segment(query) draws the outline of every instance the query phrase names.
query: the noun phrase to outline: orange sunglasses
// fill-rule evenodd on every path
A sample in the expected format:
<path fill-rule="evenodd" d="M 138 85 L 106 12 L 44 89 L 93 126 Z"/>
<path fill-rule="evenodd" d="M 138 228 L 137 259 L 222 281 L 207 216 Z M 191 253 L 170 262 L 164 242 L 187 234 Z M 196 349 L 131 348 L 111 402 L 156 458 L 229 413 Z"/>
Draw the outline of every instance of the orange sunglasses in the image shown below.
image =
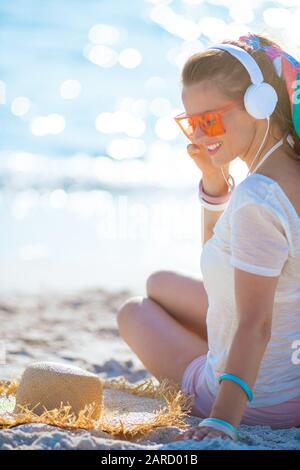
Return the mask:
<path fill-rule="evenodd" d="M 217 136 L 221 135 L 225 133 L 225 127 L 222 118 L 222 114 L 238 106 L 235 102 L 232 102 L 227 105 L 217 110 L 211 111 L 207 111 L 203 113 L 191 115 L 184 113 L 179 114 L 174 118 L 177 123 L 186 136 L 191 140 L 196 129 L 197 125 L 199 125 L 202 131 L 208 136 Z"/>

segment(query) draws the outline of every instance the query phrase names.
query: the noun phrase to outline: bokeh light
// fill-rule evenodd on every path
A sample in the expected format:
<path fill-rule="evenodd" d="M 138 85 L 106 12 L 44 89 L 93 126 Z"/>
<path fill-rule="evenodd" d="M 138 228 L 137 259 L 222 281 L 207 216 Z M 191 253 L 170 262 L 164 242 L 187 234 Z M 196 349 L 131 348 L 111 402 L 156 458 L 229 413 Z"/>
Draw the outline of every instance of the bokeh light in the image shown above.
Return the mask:
<path fill-rule="evenodd" d="M 235 21 L 239 23 L 243 23 L 246 24 L 251 23 L 254 19 L 254 12 L 252 7 L 251 4 L 246 4 L 245 2 L 241 3 L 242 2 L 237 2 L 236 4 L 232 4 L 230 7 L 229 12 L 231 18 Z"/>
<path fill-rule="evenodd" d="M 155 126 L 155 132 L 157 136 L 158 137 L 162 140 L 173 140 L 180 134 L 180 130 L 178 126 L 174 120 L 174 115 L 179 114 L 179 110 L 174 111 L 176 112 L 173 111 L 166 116 L 163 117 L 158 119 Z"/>
<path fill-rule="evenodd" d="M 165 79 L 163 77 L 159 76 L 152 76 L 145 81 L 144 87 L 148 97 L 152 97 L 155 98 L 160 94 L 167 91 L 167 83 Z"/>
<path fill-rule="evenodd" d="M 146 147 L 144 141 L 139 139 L 125 138 L 120 139 L 114 139 L 109 143 L 107 147 L 107 151 L 108 155 L 117 160 L 120 160 L 141 157 L 145 153 Z"/>
<path fill-rule="evenodd" d="M 136 49 L 132 48 L 128 48 L 121 51 L 119 57 L 119 63 L 125 68 L 132 69 L 137 67 L 142 61 L 142 54 Z"/>
<path fill-rule="evenodd" d="M 63 99 L 71 100 L 76 98 L 80 95 L 81 91 L 81 83 L 77 80 L 71 79 L 63 82 L 60 87 L 60 94 Z"/>
<path fill-rule="evenodd" d="M 152 114 L 158 117 L 159 117 L 163 116 L 169 113 L 171 109 L 171 105 L 170 101 L 163 97 L 158 97 L 151 101 L 149 108 Z"/>
<path fill-rule="evenodd" d="M 264 20 L 266 24 L 273 28 L 286 28 L 289 24 L 292 19 L 292 15 L 287 9 L 281 8 L 269 8 L 264 11 Z"/>
<path fill-rule="evenodd" d="M 11 106 L 11 112 L 16 116 L 23 116 L 28 113 L 29 110 L 31 105 L 29 98 L 22 96 L 18 97 L 17 97 L 12 101 Z"/>
<path fill-rule="evenodd" d="M 119 40 L 120 34 L 119 30 L 117 28 L 107 24 L 96 24 L 90 28 L 88 35 L 89 39 L 92 43 L 98 44 L 109 45 L 113 45 Z"/>
<path fill-rule="evenodd" d="M 47 246 L 43 243 L 38 243 L 40 244 L 28 245 L 22 246 L 19 251 L 19 256 L 21 260 L 28 261 L 32 261 L 36 260 L 45 259 L 49 257 L 49 250 Z"/>
<path fill-rule="evenodd" d="M 131 137 L 139 137 L 145 132 L 146 126 L 144 121 L 125 111 L 117 111 L 114 113 L 109 113 L 105 112 L 97 116 L 95 125 L 98 131 L 107 134 L 124 133 Z"/>
<path fill-rule="evenodd" d="M 216 17 L 208 16 L 200 20 L 199 24 L 202 34 L 209 38 L 210 42 L 221 42 L 227 35 L 227 23 L 223 19 Z"/>
<path fill-rule="evenodd" d="M 59 258 L 58 252 L 73 259 L 75 254 L 91 251 L 98 254 L 102 265 L 103 257 L 116 252 L 102 247 L 104 223 L 96 219 L 114 211 L 116 198 L 123 194 L 144 200 L 169 195 L 174 201 L 178 198 L 191 207 L 186 195 L 189 193 L 198 211 L 199 205 L 194 195 L 199 181 L 199 170 L 186 151 L 188 141 L 174 121 L 174 116 L 184 110 L 181 98 L 181 71 L 185 62 L 192 54 L 203 51 L 214 43 L 252 32 L 266 33 L 299 59 L 300 0 L 252 0 L 248 2 L 233 0 L 145 0 L 134 2 L 77 2 L 41 2 L 30 0 L 22 11 L 16 7 L 17 2 L 0 2 L 0 14 L 7 19 L 1 33 L 1 62 L 2 70 L 0 84 L 1 141 L 0 162 L 0 209 L 4 219 L 4 244 L 0 244 L 0 256 L 27 261 L 42 261 L 46 256 Z M 237 184 L 248 171 L 237 158 L 232 164 L 231 171 Z M 16 229 L 21 238 L 9 236 Z M 69 248 L 63 253 L 62 242 Z M 76 240 L 83 244 L 78 250 Z M 58 226 L 61 231 L 62 241 L 58 235 Z M 178 225 L 184 226 L 176 215 Z"/>
<path fill-rule="evenodd" d="M 91 62 L 104 68 L 108 68 L 113 66 L 117 63 L 118 57 L 118 55 L 116 51 L 115 51 L 111 48 L 107 46 L 102 45 L 98 45 L 92 46 L 88 53 L 88 57 Z"/>
<path fill-rule="evenodd" d="M 57 113 L 53 113 L 47 116 L 39 116 L 33 119 L 30 124 L 30 128 L 32 133 L 36 136 L 44 136 L 48 134 L 52 134 L 54 135 L 59 134 L 64 131 L 65 127 L 65 120 L 63 116 Z"/>
<path fill-rule="evenodd" d="M 0 80 L 0 104 L 5 104 L 6 102 L 6 83 L 2 80 Z"/>
<path fill-rule="evenodd" d="M 165 4 L 159 4 L 154 6 L 151 12 L 150 16 L 153 21 L 158 24 L 162 27 L 167 31 L 177 36 L 182 39 L 187 40 L 196 40 L 201 32 L 199 25 L 192 20 L 185 17 L 174 12 L 171 7 Z"/>
<path fill-rule="evenodd" d="M 63 189 L 56 189 L 58 190 L 53 191 L 50 196 L 50 205 L 55 208 L 61 208 L 65 207 L 66 203 L 67 203 L 68 195 Z"/>

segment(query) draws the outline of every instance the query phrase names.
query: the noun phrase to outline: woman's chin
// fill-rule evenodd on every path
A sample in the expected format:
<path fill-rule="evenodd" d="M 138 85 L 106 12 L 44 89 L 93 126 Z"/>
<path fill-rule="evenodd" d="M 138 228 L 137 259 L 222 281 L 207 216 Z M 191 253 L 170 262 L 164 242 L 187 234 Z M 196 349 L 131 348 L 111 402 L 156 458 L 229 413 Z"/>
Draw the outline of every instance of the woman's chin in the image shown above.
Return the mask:
<path fill-rule="evenodd" d="M 212 163 L 215 167 L 219 167 L 223 165 L 224 165 L 225 161 L 224 163 L 225 156 L 220 153 L 221 154 L 217 153 L 211 156 L 210 157 Z"/>

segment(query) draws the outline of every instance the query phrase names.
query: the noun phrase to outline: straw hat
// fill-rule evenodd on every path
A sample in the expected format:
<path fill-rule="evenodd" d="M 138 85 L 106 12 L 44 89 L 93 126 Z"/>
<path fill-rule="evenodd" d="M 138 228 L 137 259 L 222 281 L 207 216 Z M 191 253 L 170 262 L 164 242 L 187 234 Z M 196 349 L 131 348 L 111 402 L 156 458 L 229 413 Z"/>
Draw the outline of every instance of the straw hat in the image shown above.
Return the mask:
<path fill-rule="evenodd" d="M 58 408 L 62 405 L 70 405 L 73 412 L 77 415 L 86 406 L 94 404 L 92 418 L 100 418 L 102 409 L 103 387 L 101 380 L 96 375 L 74 366 L 50 362 L 38 362 L 29 366 L 23 374 L 17 390 L 15 412 L 26 407 L 34 410 L 35 414 L 40 415 L 47 410 Z"/>
<path fill-rule="evenodd" d="M 68 428 L 98 429 L 116 435 L 122 435 L 128 438 L 144 434 L 158 427 L 175 425 L 183 429 L 187 426 L 183 419 L 191 409 L 191 397 L 184 394 L 172 383 L 166 381 L 156 386 L 150 378 L 137 384 L 131 384 L 123 377 L 111 380 L 104 380 L 93 374 L 80 368 L 60 363 L 48 362 L 37 362 L 29 365 L 25 370 L 19 382 L 0 382 L 0 427 L 9 427 L 27 423 L 38 422 Z"/>

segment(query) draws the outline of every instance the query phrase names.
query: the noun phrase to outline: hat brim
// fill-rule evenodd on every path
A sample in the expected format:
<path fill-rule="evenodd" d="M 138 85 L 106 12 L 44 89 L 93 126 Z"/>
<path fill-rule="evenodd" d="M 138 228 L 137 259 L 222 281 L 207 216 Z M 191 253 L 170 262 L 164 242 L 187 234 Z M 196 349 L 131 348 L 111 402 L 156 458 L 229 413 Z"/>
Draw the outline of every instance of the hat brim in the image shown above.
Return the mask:
<path fill-rule="evenodd" d="M 150 378 L 133 385 L 123 377 L 107 380 L 101 379 L 103 383 L 103 409 L 100 419 L 92 419 L 92 405 L 88 406 L 75 416 L 70 407 L 64 405 L 59 409 L 47 410 L 41 415 L 34 414 L 34 410 L 25 408 L 15 413 L 16 394 L 18 385 L 18 381 L 10 382 L 0 381 L 0 428 L 6 428 L 29 423 L 43 423 L 69 429 L 101 430 L 115 436 L 130 438 L 140 437 L 158 427 L 171 426 L 176 426 L 184 430 L 187 426 L 184 420 L 191 407 L 191 397 L 185 394 L 174 385 L 167 381 L 161 383 L 157 386 Z"/>

